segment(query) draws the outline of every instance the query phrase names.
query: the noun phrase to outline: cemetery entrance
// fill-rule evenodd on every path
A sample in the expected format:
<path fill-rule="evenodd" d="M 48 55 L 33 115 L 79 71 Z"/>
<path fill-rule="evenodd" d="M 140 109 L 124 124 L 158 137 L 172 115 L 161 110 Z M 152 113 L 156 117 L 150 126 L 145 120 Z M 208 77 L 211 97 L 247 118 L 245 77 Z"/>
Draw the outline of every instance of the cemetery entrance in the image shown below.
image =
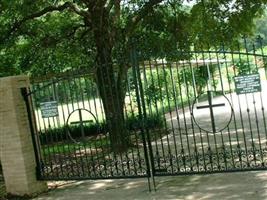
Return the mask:
<path fill-rule="evenodd" d="M 255 170 L 262 170 L 267 168 L 267 123 L 266 119 L 267 91 L 266 70 L 267 58 L 259 44 L 247 47 L 246 42 L 244 47 L 239 46 L 235 49 L 228 49 L 224 47 L 207 49 L 197 48 L 189 52 L 181 51 L 163 55 L 153 59 L 147 57 L 143 58 L 141 53 L 133 50 L 130 63 L 123 63 L 128 70 L 124 82 L 123 98 L 113 98 L 108 102 L 104 102 L 95 74 L 96 69 L 69 70 L 51 78 L 32 80 L 32 88 L 23 91 L 27 106 L 35 149 L 39 179 L 84 179 L 142 177 L 165 175 L 177 175 Z M 117 113 L 108 113 L 106 105 L 117 106 L 119 101 L 123 108 L 117 112 L 122 112 L 123 133 L 117 133 L 115 138 L 113 128 L 117 123 L 108 123 L 109 117 L 116 117 Z M 127 144 L 125 149 L 114 149 L 114 138 Z M 119 93 L 114 91 L 110 92 L 112 79 L 107 79 L 105 88 L 106 94 Z M 113 63 L 114 69 L 118 69 L 122 63 Z M 113 78 L 117 78 L 116 70 Z"/>

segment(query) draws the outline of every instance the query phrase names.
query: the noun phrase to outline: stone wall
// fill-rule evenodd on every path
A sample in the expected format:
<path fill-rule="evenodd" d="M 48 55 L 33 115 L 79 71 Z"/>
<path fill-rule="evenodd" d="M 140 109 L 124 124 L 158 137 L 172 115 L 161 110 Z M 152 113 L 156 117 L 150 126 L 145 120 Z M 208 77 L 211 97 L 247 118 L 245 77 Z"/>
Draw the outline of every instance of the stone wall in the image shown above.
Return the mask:
<path fill-rule="evenodd" d="M 28 118 L 25 103 L 21 93 L 21 88 L 28 88 L 30 84 L 28 76 L 16 76 L 12 77 L 0 78 L 0 159 L 2 164 L 7 192 L 8 194 L 22 196 L 27 195 L 31 196 L 41 192 L 47 190 L 47 186 L 45 182 L 37 181 L 36 176 L 36 165 Z"/>

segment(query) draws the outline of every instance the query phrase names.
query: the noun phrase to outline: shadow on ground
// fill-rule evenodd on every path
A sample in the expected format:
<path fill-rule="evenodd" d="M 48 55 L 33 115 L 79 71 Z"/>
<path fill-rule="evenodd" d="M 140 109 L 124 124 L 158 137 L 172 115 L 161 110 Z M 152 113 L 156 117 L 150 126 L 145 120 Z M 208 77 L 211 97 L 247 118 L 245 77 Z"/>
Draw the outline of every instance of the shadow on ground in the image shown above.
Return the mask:
<path fill-rule="evenodd" d="M 263 199 L 267 199 L 267 172 L 245 172 L 241 173 L 231 173 L 203 175 L 182 176 L 162 177 L 156 177 L 157 191 L 150 193 L 148 190 L 147 179 L 136 179 L 114 180 L 107 180 L 87 181 L 73 182 L 62 186 L 45 194 L 41 195 L 34 200 L 70 200 L 77 199 L 75 200 L 90 199 L 104 200 L 115 199 L 117 200 L 122 199 L 154 199 L 163 200 L 168 199 L 199 200 L 224 199 L 222 200 L 241 199 L 255 199 L 259 200 Z"/>

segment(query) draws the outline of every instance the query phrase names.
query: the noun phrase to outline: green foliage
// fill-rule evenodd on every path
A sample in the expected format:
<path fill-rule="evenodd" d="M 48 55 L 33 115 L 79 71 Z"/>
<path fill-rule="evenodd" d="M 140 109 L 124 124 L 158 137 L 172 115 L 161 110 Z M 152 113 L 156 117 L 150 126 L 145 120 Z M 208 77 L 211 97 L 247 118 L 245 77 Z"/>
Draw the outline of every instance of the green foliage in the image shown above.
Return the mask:
<path fill-rule="evenodd" d="M 180 82 L 184 84 L 185 87 L 189 87 L 193 89 L 195 87 L 198 94 L 200 94 L 204 91 L 202 90 L 208 85 L 209 81 L 211 85 L 216 91 L 216 87 L 218 83 L 218 81 L 213 79 L 215 73 L 217 69 L 217 66 L 215 65 L 209 65 L 208 67 L 206 65 L 202 65 L 192 68 L 192 69 L 188 67 L 188 68 L 182 70 L 181 69 Z M 209 77 L 208 68 L 209 67 L 210 76 L 211 76 L 209 80 Z M 195 79 L 193 78 L 194 76 L 195 78 Z M 195 80 L 195 84 L 194 82 Z"/>
<path fill-rule="evenodd" d="M 94 137 L 84 143 L 76 143 L 70 142 L 72 143 L 67 143 L 57 144 L 55 147 L 53 144 L 50 146 L 49 147 L 50 143 L 42 149 L 43 153 L 44 156 L 48 156 L 48 157 L 55 154 L 60 154 L 68 152 L 76 152 L 77 150 L 79 151 L 83 148 L 89 148 L 89 149 L 93 147 L 94 148 L 108 148 L 108 147 L 110 144 L 106 137 L 98 137 L 100 138 Z"/>
<path fill-rule="evenodd" d="M 67 126 L 63 127 L 47 129 L 39 132 L 39 136 L 40 138 L 41 144 L 49 144 L 55 142 L 59 142 L 67 140 L 76 139 L 81 138 L 81 127 L 77 125 L 73 125 L 68 127 Z M 85 125 L 84 128 L 85 135 L 86 137 L 91 136 L 95 136 L 101 133 L 105 133 L 105 123 L 101 123 L 95 124 L 97 123 L 92 123 L 89 125 Z M 71 137 L 71 138 L 69 137 L 70 135 Z"/>
<path fill-rule="evenodd" d="M 169 74 L 164 69 L 160 69 L 158 70 L 153 70 L 153 73 L 152 71 L 150 75 L 148 72 L 148 74 L 145 81 L 146 87 L 144 92 L 146 100 L 149 105 L 153 104 L 155 106 L 159 100 L 160 101 L 166 98 L 166 94 L 165 85 L 168 85 L 169 81 L 170 81 L 169 76 Z"/>
<path fill-rule="evenodd" d="M 250 33 L 254 18 L 260 15 L 266 3 L 262 0 L 246 1 L 240 1 L 234 5 L 232 0 L 192 1 L 190 6 L 185 6 L 184 1 L 176 0 L 154 0 L 96 1 L 38 0 L 34 1 L 28 0 L 1 0 L 0 5 L 0 69 L 5 71 L 0 73 L 3 76 L 14 74 L 27 73 L 35 76 L 60 73 L 72 68 L 97 68 L 97 82 L 104 106 L 108 104 L 109 100 L 124 99 L 124 93 L 123 89 L 128 68 L 123 65 L 116 66 L 112 63 L 125 59 L 129 67 L 129 53 L 134 37 L 137 49 L 143 56 L 142 60 L 157 58 L 161 57 L 170 60 L 190 59 L 190 55 L 182 56 L 171 52 L 190 50 L 192 42 L 205 48 L 210 44 L 220 44 L 223 40 L 227 45 L 237 40 L 241 34 Z M 123 124 L 121 120 L 115 126 L 112 119 L 122 119 L 123 104 L 122 103 L 113 110 L 105 106 L 106 117 L 114 116 L 107 120 L 114 129 L 119 131 L 123 130 Z M 156 100 L 152 98 L 153 93 L 158 94 L 161 90 L 164 96 L 166 94 L 160 80 L 158 85 L 152 85 L 148 93 L 151 101 L 155 102 Z M 113 138 L 114 149 L 123 149 L 127 143 L 123 138 Z M 75 85 L 70 85 L 70 96 L 73 92 L 82 93 L 84 91 L 76 91 Z M 108 93 L 109 98 L 104 98 L 104 87 Z M 163 74 L 164 82 L 167 83 L 167 75 Z M 60 97 L 65 94 L 60 92 Z M 114 137 L 117 133 L 111 133 Z M 124 147 L 119 148 L 118 144 Z M 111 80 L 109 84 L 107 79 Z"/>
<path fill-rule="evenodd" d="M 77 102 L 89 100 L 93 99 L 97 99 L 99 98 L 96 84 L 95 83 L 92 79 L 91 77 L 80 77 L 76 79 L 67 79 L 62 81 L 46 82 L 42 84 L 40 83 L 33 84 L 33 90 L 36 91 L 34 95 L 35 99 L 36 107 L 38 108 L 40 103 L 42 102 L 49 101 L 56 101 L 61 104 L 63 104 L 71 102 Z M 42 86 L 45 85 L 45 87 Z"/>
<path fill-rule="evenodd" d="M 48 15 L 45 15 L 39 19 L 30 21 L 22 26 L 18 32 L 11 35 L 14 37 L 7 36 L 4 38 L 0 38 L 0 66 L 1 76 L 18 74 L 23 73 L 29 73 L 35 76 L 45 75 L 48 73 L 58 73 L 73 67 L 87 67 L 92 63 L 92 59 L 90 59 L 93 55 L 91 52 L 89 55 L 89 48 L 88 37 L 86 36 L 80 40 L 78 39 L 81 35 L 81 29 L 76 30 L 80 23 L 80 18 L 68 12 L 63 12 L 61 13 L 52 13 Z M 38 1 L 28 3 L 24 0 L 22 4 L 20 1 L 15 1 L 11 4 L 6 1 L 3 1 L 3 9 L 0 18 L 0 35 L 3 36 L 3 32 L 11 27 L 13 22 L 23 18 L 25 16 L 51 4 L 50 2 Z M 86 48 L 81 43 L 88 44 Z M 6 72 L 2 73 L 2 68 Z M 5 44 L 1 42 L 6 41 Z"/>
<path fill-rule="evenodd" d="M 261 37 L 262 39 L 261 44 L 262 46 L 266 46 L 267 44 L 267 22 L 266 24 L 267 18 L 267 10 L 265 9 L 264 13 L 258 18 L 255 21 L 255 23 L 254 34 Z"/>
<path fill-rule="evenodd" d="M 137 39 L 136 45 L 145 58 L 150 57 L 158 57 L 165 52 L 165 57 L 169 59 L 182 59 L 179 55 L 170 53 L 179 50 L 189 50 L 191 42 L 198 43 L 204 45 L 208 43 L 232 42 L 235 39 L 239 38 L 239 34 L 252 33 L 253 19 L 260 16 L 264 7 L 265 2 L 260 0 L 252 1 L 241 1 L 233 8 L 232 0 L 220 1 L 196 1 L 191 3 L 190 6 L 186 5 L 181 1 L 172 0 L 159 2 L 154 6 L 147 10 L 140 21 L 127 36 L 124 31 L 131 25 L 131 19 L 134 19 L 147 2 L 143 0 L 136 1 L 126 1 L 120 5 L 119 18 L 116 6 L 113 6 L 110 10 L 108 23 L 103 22 L 103 27 L 106 27 L 108 31 L 101 33 L 110 34 L 109 38 L 113 41 L 112 46 L 113 60 L 117 59 L 119 55 L 125 57 L 125 52 L 128 53 L 128 39 L 133 37 Z M 94 32 L 96 29 L 100 29 L 98 21 L 102 17 L 100 11 L 90 20 L 71 9 L 64 9 L 56 11 L 51 11 L 37 17 L 33 15 L 49 7 L 58 7 L 63 5 L 66 1 L 54 1 L 50 0 L 46 1 L 14 0 L 2 0 L 0 3 L 0 76 L 5 76 L 23 73 L 29 73 L 35 76 L 50 73 L 56 73 L 64 71 L 72 67 L 95 67 L 95 61 L 97 50 L 100 46 Z M 85 4 L 81 1 L 75 1 L 76 7 L 83 10 L 91 11 L 90 6 Z M 264 28 L 266 23 L 263 19 L 262 21 L 257 21 L 258 30 L 265 35 Z M 11 29 L 18 24 L 21 24 L 15 30 Z M 97 5 L 92 1 L 95 6 L 108 6 L 101 4 Z M 93 14 L 89 12 L 88 17 Z"/>
<path fill-rule="evenodd" d="M 235 66 L 237 71 L 237 75 L 246 75 L 250 74 L 257 73 L 258 69 L 257 71 L 256 66 L 248 62 L 249 61 L 240 60 Z"/>
<path fill-rule="evenodd" d="M 161 116 L 154 114 L 148 115 L 146 119 L 142 119 L 145 121 L 142 121 L 139 116 L 131 116 L 127 117 L 126 121 L 125 125 L 126 124 L 127 129 L 132 131 L 135 130 L 139 130 L 143 127 L 144 128 L 153 129 L 163 127 L 164 123 L 164 119 L 163 116 Z M 144 122 L 144 126 L 143 124 Z"/>
<path fill-rule="evenodd" d="M 209 81 L 211 85 L 212 89 L 213 87 L 216 92 L 217 85 L 219 81 L 214 79 L 216 71 L 218 70 L 218 66 L 216 65 L 209 65 L 208 68 L 206 67 L 208 66 L 201 66 L 196 70 L 196 74 L 197 80 L 196 78 L 196 83 L 199 88 L 199 93 L 197 94 L 201 94 L 202 93 L 204 88 L 207 86 L 207 82 Z M 210 77 L 209 79 L 208 76 L 208 69 L 209 67 Z"/>
<path fill-rule="evenodd" d="M 172 68 L 171 64 L 166 64 L 166 66 L 154 69 L 149 72 L 148 70 L 146 73 L 146 77 L 144 81 L 145 88 L 144 91 L 145 97 L 147 104 L 156 107 L 159 102 L 170 101 L 174 98 L 175 98 L 175 94 L 177 97 L 179 93 L 179 85 L 180 83 L 175 68 Z"/>
<path fill-rule="evenodd" d="M 42 145 L 47 144 L 56 143 L 72 139 L 68 136 L 70 135 L 73 139 L 77 139 L 77 141 L 82 137 L 81 132 L 81 127 L 78 125 L 73 125 L 68 127 L 66 125 L 65 127 L 53 128 L 49 129 L 40 131 L 39 134 L 40 140 Z M 149 115 L 145 120 L 140 118 L 139 116 L 130 116 L 126 117 L 125 124 L 127 130 L 132 131 L 137 131 L 141 129 L 142 127 L 144 128 L 153 129 L 162 127 L 164 123 L 164 119 L 163 116 L 159 116 L 154 114 L 153 115 Z M 86 137 L 95 136 L 99 135 L 100 134 L 106 134 L 107 129 L 106 125 L 107 126 L 105 122 L 102 122 L 98 123 L 90 123 L 90 125 L 84 125 L 84 132 Z"/>
<path fill-rule="evenodd" d="M 267 58 L 265 56 L 263 59 L 263 66 L 267 74 Z"/>
<path fill-rule="evenodd" d="M 167 105 L 173 103 L 174 97 L 176 102 L 181 104 L 182 99 L 178 98 L 181 92 L 183 93 L 183 98 L 188 98 L 195 97 L 195 90 L 198 95 L 202 93 L 205 87 L 210 84 L 213 89 L 216 90 L 218 82 L 219 81 L 215 78 L 215 74 L 217 70 L 217 65 L 209 65 L 210 78 L 209 80 L 208 67 L 205 65 L 201 65 L 194 67 L 187 66 L 180 69 L 177 69 L 169 64 L 168 63 L 168 67 L 164 67 L 159 69 L 155 69 L 146 72 L 146 76 L 144 82 L 144 91 L 146 103 L 151 107 L 164 107 L 162 109 L 174 106 L 176 105 Z"/>

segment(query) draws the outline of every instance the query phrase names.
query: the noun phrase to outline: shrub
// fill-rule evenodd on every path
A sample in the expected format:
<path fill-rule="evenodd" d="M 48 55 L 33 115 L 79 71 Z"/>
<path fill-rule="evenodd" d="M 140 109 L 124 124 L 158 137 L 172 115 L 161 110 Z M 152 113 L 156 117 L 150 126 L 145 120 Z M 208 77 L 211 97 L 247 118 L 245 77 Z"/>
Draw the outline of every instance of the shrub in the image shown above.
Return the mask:
<path fill-rule="evenodd" d="M 160 115 L 152 114 L 154 115 L 150 115 L 143 121 L 144 123 L 144 128 L 152 129 L 162 127 L 164 123 L 164 120 L 163 116 L 158 116 Z M 128 117 L 126 121 L 126 126 L 128 130 L 138 130 L 142 128 L 142 120 L 138 117 L 140 116 L 130 116 L 132 117 Z"/>
<path fill-rule="evenodd" d="M 67 126 L 56 128 L 39 131 L 39 135 L 41 143 L 42 144 L 50 144 L 56 142 L 60 142 L 68 140 L 70 140 L 70 138 L 69 133 L 73 139 L 78 139 L 82 137 L 81 133 L 81 129 L 79 125 L 74 125 L 76 126 L 67 127 Z M 86 137 L 89 136 L 96 136 L 100 134 L 106 134 L 107 130 L 106 123 L 102 122 L 97 124 L 93 123 L 88 125 L 84 125 L 84 132 Z M 163 116 L 159 116 L 154 114 L 149 116 L 145 119 L 144 120 L 144 128 L 154 129 L 157 128 L 162 127 L 164 123 L 164 119 Z M 128 116 L 125 121 L 126 126 L 129 131 L 133 131 L 140 130 L 142 127 L 142 120 L 138 117 L 140 116 Z"/>
<path fill-rule="evenodd" d="M 80 126 L 76 125 L 75 126 L 71 126 L 67 127 L 67 126 L 50 129 L 44 130 L 39 132 L 39 136 L 40 138 L 41 144 L 47 144 L 55 142 L 58 142 L 70 139 L 70 134 L 73 139 L 80 138 L 81 138 L 81 130 Z M 100 124 L 93 123 L 95 124 L 86 125 L 84 126 L 84 130 L 85 136 L 92 136 L 97 135 L 101 133 L 105 133 L 105 124 L 103 123 L 98 123 Z"/>

